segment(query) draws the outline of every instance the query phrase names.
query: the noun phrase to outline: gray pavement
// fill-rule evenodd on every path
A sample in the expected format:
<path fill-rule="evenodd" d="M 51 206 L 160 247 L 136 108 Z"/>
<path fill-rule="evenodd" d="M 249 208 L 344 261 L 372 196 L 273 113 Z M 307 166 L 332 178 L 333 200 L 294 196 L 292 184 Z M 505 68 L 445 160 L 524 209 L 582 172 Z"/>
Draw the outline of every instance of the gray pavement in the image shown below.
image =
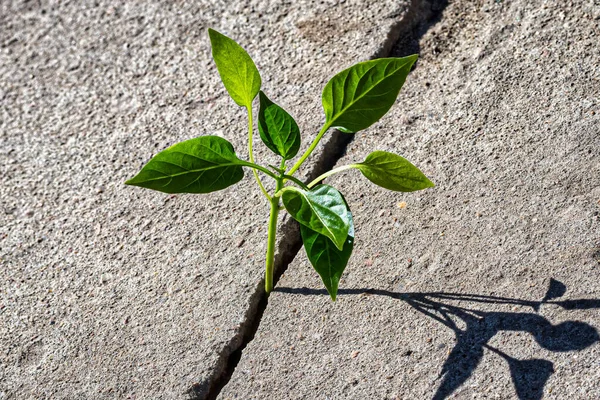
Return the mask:
<path fill-rule="evenodd" d="M 206 1 L 194 2 L 0 2 L 0 399 L 47 399 L 182 398 L 190 394 L 202 399 L 230 353 L 240 346 L 242 327 L 250 319 L 261 294 L 268 208 L 248 173 L 241 183 L 227 190 L 204 196 L 170 196 L 123 185 L 154 153 L 178 141 L 205 134 L 219 134 L 231 141 L 240 156 L 247 157 L 245 115 L 227 96 L 211 58 L 206 28 L 212 27 L 236 39 L 250 52 L 262 73 L 264 92 L 295 116 L 306 137 L 317 132 L 323 118 L 319 97 L 323 86 L 335 71 L 385 52 L 394 41 L 397 25 L 407 10 L 408 1 L 307 1 L 285 2 L 251 1 L 232 2 Z M 256 158 L 272 164 L 263 146 L 257 144 Z M 284 236 L 279 253 L 285 253 L 294 240 Z"/>
<path fill-rule="evenodd" d="M 434 189 L 408 194 L 389 192 L 370 184 L 355 170 L 326 180 L 341 190 L 353 211 L 356 234 L 354 253 L 341 283 L 337 303 L 332 303 L 302 249 L 271 295 L 256 336 L 245 349 L 229 384 L 222 390 L 220 399 L 582 399 L 600 399 L 600 222 L 600 45 L 600 5 L 593 1 L 480 1 L 454 1 L 445 8 L 440 22 L 432 26 L 416 44 L 404 39 L 394 53 L 400 56 L 415 48 L 422 54 L 392 111 L 378 124 L 357 135 L 338 165 L 361 161 L 374 149 L 397 152 L 417 164 L 437 185 Z"/>

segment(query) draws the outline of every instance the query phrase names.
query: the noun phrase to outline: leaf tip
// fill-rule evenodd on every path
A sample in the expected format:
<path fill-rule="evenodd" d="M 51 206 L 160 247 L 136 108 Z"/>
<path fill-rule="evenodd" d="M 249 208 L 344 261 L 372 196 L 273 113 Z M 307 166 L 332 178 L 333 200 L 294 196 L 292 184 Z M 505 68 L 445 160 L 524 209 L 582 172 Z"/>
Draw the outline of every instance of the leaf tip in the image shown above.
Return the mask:
<path fill-rule="evenodd" d="M 325 285 L 327 291 L 331 298 L 333 302 L 336 302 L 337 298 L 338 287 L 337 286 L 337 282 L 331 282 L 330 285 Z"/>
<path fill-rule="evenodd" d="M 215 47 L 219 47 L 219 43 L 220 43 L 225 39 L 229 39 L 227 36 L 211 28 L 208 28 L 208 33 L 213 53 L 213 57 L 214 59 L 214 55 Z"/>
<path fill-rule="evenodd" d="M 406 57 L 404 58 L 409 61 L 410 67 L 411 69 L 414 64 L 415 64 L 418 59 L 418 54 L 413 54 Z"/>

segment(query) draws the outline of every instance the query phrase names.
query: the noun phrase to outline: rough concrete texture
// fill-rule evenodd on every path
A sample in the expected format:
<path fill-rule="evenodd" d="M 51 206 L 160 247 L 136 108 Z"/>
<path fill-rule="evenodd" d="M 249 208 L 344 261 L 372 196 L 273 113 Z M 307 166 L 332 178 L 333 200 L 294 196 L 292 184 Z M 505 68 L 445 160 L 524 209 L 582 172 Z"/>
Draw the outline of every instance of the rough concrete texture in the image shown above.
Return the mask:
<path fill-rule="evenodd" d="M 229 354 L 240 344 L 240 325 L 248 321 L 258 300 L 263 271 L 268 209 L 249 175 L 234 188 L 204 196 L 170 196 L 123 185 L 154 153 L 178 141 L 205 134 L 219 134 L 230 140 L 240 155 L 246 157 L 246 118 L 225 92 L 212 61 L 206 29 L 210 26 L 238 40 L 252 55 L 262 73 L 265 93 L 292 113 L 306 133 L 316 132 L 323 118 L 319 99 L 323 84 L 339 69 L 382 52 L 394 42 L 388 38 L 407 9 L 408 1 L 203 1 L 185 2 L 77 2 L 0 2 L 0 399 L 182 398 L 186 392 L 202 399 Z M 273 164 L 263 147 L 257 144 L 257 159 Z"/>
<path fill-rule="evenodd" d="M 485 399 L 600 399 L 600 217 L 600 6 L 597 1 L 453 1 L 445 7 L 440 21 L 428 29 L 418 42 L 402 41 L 394 54 L 402 55 L 414 48 L 422 55 L 391 112 L 378 124 L 357 135 L 338 166 L 362 160 L 374 149 L 393 151 L 408 157 L 438 185 L 432 190 L 407 194 L 388 192 L 371 184 L 355 171 L 333 177 L 326 182 L 340 188 L 353 210 L 356 233 L 355 250 L 340 285 L 339 301 L 332 303 L 302 250 L 279 282 L 270 300 L 255 338 L 246 348 L 230 382 L 221 393 L 221 399 Z"/>

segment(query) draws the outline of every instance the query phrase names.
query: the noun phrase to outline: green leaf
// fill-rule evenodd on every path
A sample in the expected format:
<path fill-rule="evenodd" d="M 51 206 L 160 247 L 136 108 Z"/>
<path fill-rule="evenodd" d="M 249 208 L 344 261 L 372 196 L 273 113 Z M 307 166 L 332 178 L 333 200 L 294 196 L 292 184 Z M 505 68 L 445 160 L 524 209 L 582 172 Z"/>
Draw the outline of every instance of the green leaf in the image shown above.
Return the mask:
<path fill-rule="evenodd" d="M 306 191 L 293 187 L 286 187 L 281 195 L 284 206 L 293 218 L 310 229 L 331 239 L 338 249 L 342 250 L 350 228 L 350 221 L 348 217 L 348 208 L 342 196 L 337 190 L 330 186 L 326 185 L 320 185 L 310 191 Z"/>
<path fill-rule="evenodd" d="M 435 186 L 421 171 L 407 160 L 400 156 L 395 154 L 383 151 L 375 151 L 368 155 L 364 162 L 355 165 L 362 173 L 369 180 L 377 185 L 393 191 L 409 192 L 423 189 Z"/>
<path fill-rule="evenodd" d="M 406 78 L 418 56 L 413 55 L 403 58 L 385 58 L 359 63 L 337 74 L 326 84 L 322 96 L 322 101 L 326 117 L 326 124 L 347 133 L 353 133 L 367 128 L 379 120 L 392 106 Z"/>
<path fill-rule="evenodd" d="M 147 188 L 167 193 L 207 193 L 223 189 L 238 182 L 243 178 L 242 161 L 238 159 L 231 144 L 225 139 L 215 136 L 203 136 L 178 143 L 159 153 L 150 160 L 135 177 L 124 183 Z"/>
<path fill-rule="evenodd" d="M 215 30 L 209 29 L 209 34 L 212 47 L 212 53 L 222 81 L 229 94 L 238 105 L 250 108 L 253 100 L 259 92 L 261 85 L 261 77 L 253 61 L 246 51 L 233 40 Z"/>
<path fill-rule="evenodd" d="M 320 276 L 325 286 L 333 301 L 335 301 L 337 294 L 339 281 L 347 265 L 353 249 L 354 237 L 354 228 L 352 216 L 350 210 L 346 210 L 350 224 L 350 228 L 342 250 L 339 250 L 329 238 L 316 232 L 301 224 L 300 229 L 305 250 L 308 258 L 314 268 Z"/>
<path fill-rule="evenodd" d="M 267 147 L 286 160 L 293 158 L 298 152 L 300 145 L 300 132 L 298 126 L 293 118 L 282 108 L 273 102 L 260 90 L 259 95 L 260 100 L 259 121 L 258 125 L 260 136 Z"/>

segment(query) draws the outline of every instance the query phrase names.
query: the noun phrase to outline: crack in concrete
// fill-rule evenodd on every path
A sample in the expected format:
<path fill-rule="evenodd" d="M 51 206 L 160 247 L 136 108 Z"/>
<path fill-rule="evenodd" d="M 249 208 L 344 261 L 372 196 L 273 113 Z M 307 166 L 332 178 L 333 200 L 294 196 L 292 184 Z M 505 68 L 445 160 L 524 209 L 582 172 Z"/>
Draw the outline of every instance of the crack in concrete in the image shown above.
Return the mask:
<path fill-rule="evenodd" d="M 217 398 L 221 391 L 229 381 L 242 356 L 242 352 L 255 336 L 268 303 L 268 297 L 264 291 L 264 280 L 261 280 L 250 298 L 249 305 L 244 317 L 244 321 L 240 326 L 238 332 L 222 350 L 210 377 L 203 382 L 194 385 L 188 391 L 189 398 L 195 400 L 212 400 Z M 380 48 L 370 59 L 392 56 L 399 57 L 420 52 L 418 41 L 429 28 L 441 19 L 442 13 L 449 0 L 413 0 L 403 18 L 396 23 L 390 30 Z M 286 217 L 276 252 L 274 282 L 275 286 L 302 247 L 302 242 L 297 224 L 293 219 Z M 352 142 L 355 135 L 334 131 L 329 139 L 325 144 L 320 156 L 308 177 L 307 182 L 332 169 L 335 165 L 345 154 L 348 145 Z"/>

